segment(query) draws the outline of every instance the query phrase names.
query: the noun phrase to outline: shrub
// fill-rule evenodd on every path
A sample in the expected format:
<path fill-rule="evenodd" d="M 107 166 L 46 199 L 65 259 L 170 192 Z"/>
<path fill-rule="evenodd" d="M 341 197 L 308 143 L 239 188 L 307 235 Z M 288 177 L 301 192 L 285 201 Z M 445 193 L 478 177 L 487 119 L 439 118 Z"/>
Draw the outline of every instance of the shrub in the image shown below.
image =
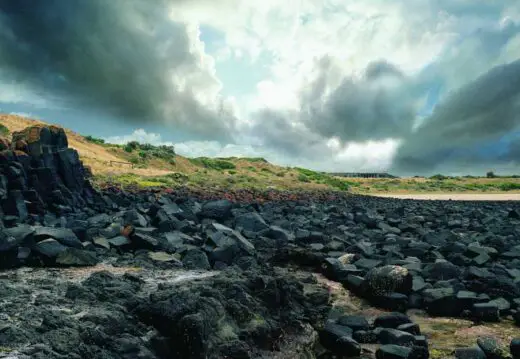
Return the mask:
<path fill-rule="evenodd" d="M 97 144 L 105 144 L 105 140 L 100 138 L 96 138 L 92 136 L 87 136 L 83 137 L 89 142 Z"/>
<path fill-rule="evenodd" d="M 494 178 L 496 177 L 493 171 L 490 171 L 486 173 L 486 177 L 489 178 Z"/>
<path fill-rule="evenodd" d="M 5 126 L 1 124 L 0 125 L 0 136 L 8 136 L 10 133 L 9 129 Z"/>
<path fill-rule="evenodd" d="M 498 187 L 501 191 L 505 191 L 520 190 L 520 183 L 506 182 L 508 183 L 500 183 L 498 186 Z"/>
<path fill-rule="evenodd" d="M 204 168 L 215 170 L 232 170 L 236 169 L 236 167 L 234 163 L 225 160 L 217 159 L 213 159 L 205 157 L 199 157 L 201 158 L 196 158 L 190 159 L 190 163 L 191 162 L 196 165 L 206 167 Z"/>
<path fill-rule="evenodd" d="M 441 174 L 438 174 L 431 176 L 430 179 L 437 180 L 444 180 L 448 178 L 448 177 Z"/>
<path fill-rule="evenodd" d="M 311 181 L 310 180 L 305 174 L 300 174 L 298 177 L 298 181 L 307 183 Z"/>
<path fill-rule="evenodd" d="M 129 160 L 130 163 L 135 164 L 139 164 L 140 160 L 139 157 L 131 157 Z"/>

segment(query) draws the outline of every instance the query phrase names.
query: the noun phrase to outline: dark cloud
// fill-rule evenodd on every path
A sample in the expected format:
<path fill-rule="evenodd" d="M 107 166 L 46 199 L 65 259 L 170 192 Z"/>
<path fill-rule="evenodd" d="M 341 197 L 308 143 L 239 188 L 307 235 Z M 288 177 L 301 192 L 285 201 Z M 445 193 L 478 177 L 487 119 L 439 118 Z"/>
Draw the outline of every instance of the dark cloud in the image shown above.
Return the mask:
<path fill-rule="evenodd" d="M 318 75 L 302 95 L 302 113 L 303 121 L 310 130 L 328 138 L 336 137 L 345 142 L 361 142 L 369 140 L 382 140 L 390 138 L 398 138 L 408 134 L 412 127 L 417 110 L 416 106 L 419 93 L 412 93 L 413 84 L 393 65 L 383 61 L 374 62 L 370 64 L 361 78 L 349 77 L 343 78 L 337 87 L 331 88 L 330 82 L 337 81 L 336 76 L 330 74 L 335 71 L 332 61 L 319 61 L 318 66 Z"/>
<path fill-rule="evenodd" d="M 323 147 L 325 139 L 317 134 L 311 132 L 306 126 L 301 123 L 298 112 L 285 111 L 283 112 L 269 109 L 265 109 L 256 113 L 254 119 L 254 123 L 249 131 L 252 135 L 260 140 L 263 147 L 275 150 L 283 154 L 293 158 L 304 157 L 312 158 L 321 156 L 323 151 L 316 151 L 317 147 Z"/>
<path fill-rule="evenodd" d="M 196 100 L 197 93 L 218 84 L 209 71 L 202 67 L 200 53 L 193 50 L 193 39 L 186 25 L 172 22 L 169 18 L 169 0 L 155 0 L 151 2 L 145 0 L 48 0 L 44 1 L 22 0 L 0 0 L 0 69 L 8 70 L 15 81 L 26 84 L 32 88 L 70 97 L 75 105 L 106 110 L 127 120 L 146 121 L 163 121 L 183 130 L 190 132 L 196 137 L 218 139 L 226 138 L 235 121 L 234 116 L 222 101 L 217 98 L 211 107 Z M 182 81 L 173 82 L 175 75 Z"/>
<path fill-rule="evenodd" d="M 459 90 L 447 97 L 445 101 L 436 107 L 432 115 L 410 136 L 405 139 L 397 154 L 393 166 L 394 171 L 402 173 L 432 172 L 441 168 L 455 167 L 459 164 L 497 163 L 502 161 L 500 152 L 496 151 L 489 153 L 478 151 L 480 147 L 499 142 L 503 136 L 519 130 L 520 124 L 520 60 L 512 63 L 495 67 L 474 81 L 464 86 Z"/>

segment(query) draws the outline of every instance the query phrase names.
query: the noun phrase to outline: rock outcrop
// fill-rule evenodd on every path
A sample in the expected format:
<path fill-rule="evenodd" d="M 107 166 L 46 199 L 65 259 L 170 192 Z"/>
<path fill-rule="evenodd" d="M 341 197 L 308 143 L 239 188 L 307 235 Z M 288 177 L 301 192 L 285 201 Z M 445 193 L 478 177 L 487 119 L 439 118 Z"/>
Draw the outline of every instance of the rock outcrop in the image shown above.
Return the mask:
<path fill-rule="evenodd" d="M 4 138 L 0 140 L 0 196 L 2 216 L 9 221 L 23 222 L 31 216 L 42 216 L 48 211 L 56 213 L 71 212 L 86 205 L 93 205 L 95 193 L 88 180 L 88 172 L 81 162 L 77 151 L 68 147 L 67 137 L 64 130 L 55 126 L 33 126 L 12 134 L 12 142 Z"/>

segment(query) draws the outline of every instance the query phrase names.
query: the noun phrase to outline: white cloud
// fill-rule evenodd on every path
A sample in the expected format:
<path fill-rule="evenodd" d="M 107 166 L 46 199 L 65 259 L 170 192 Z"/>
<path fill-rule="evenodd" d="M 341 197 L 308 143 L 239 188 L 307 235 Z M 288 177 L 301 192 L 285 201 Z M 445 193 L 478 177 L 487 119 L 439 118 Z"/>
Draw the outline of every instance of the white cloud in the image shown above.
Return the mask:
<path fill-rule="evenodd" d="M 160 134 L 146 132 L 144 129 L 136 129 L 132 134 L 126 135 L 116 136 L 112 136 L 104 138 L 107 143 L 120 144 L 125 144 L 132 141 L 136 141 L 140 143 L 145 143 L 155 145 L 173 145 L 173 143 L 168 141 L 163 141 Z"/>

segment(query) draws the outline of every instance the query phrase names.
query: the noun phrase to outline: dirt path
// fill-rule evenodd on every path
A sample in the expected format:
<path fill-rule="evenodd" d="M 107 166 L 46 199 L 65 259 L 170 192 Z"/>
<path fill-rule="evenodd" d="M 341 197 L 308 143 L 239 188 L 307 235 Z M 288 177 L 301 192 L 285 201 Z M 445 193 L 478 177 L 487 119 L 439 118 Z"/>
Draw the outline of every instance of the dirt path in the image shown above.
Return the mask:
<path fill-rule="evenodd" d="M 432 193 L 430 194 L 374 194 L 374 196 L 390 198 L 408 199 L 425 200 L 448 200 L 471 201 L 520 201 L 520 193 L 505 193 L 491 194 L 473 193 L 451 194 L 442 194 Z"/>

